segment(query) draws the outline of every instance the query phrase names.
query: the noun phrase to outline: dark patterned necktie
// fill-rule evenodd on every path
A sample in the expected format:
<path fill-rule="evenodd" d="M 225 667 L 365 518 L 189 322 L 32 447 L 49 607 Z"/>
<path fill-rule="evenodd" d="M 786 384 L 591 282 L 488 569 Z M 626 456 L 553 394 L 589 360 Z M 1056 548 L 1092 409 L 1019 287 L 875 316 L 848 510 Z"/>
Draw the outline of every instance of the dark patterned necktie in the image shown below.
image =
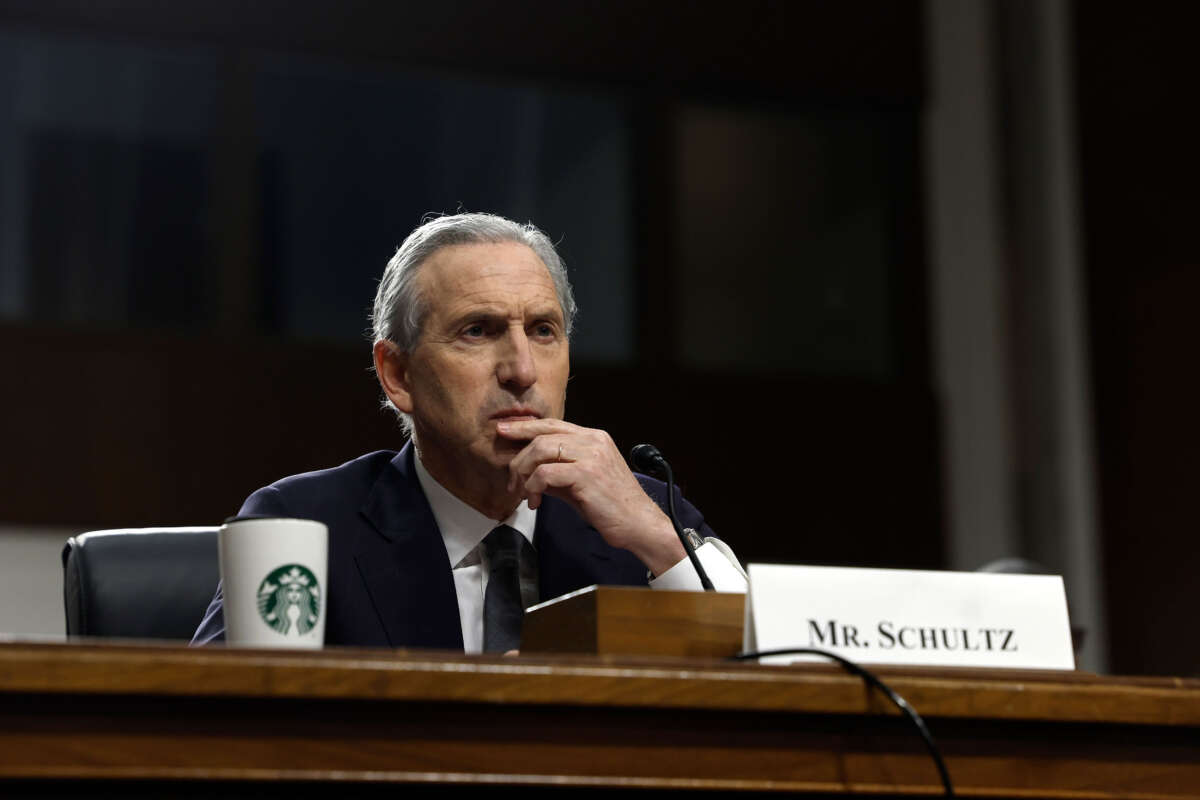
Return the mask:
<path fill-rule="evenodd" d="M 506 652 L 520 647 L 524 608 L 537 601 L 536 562 L 531 545 L 520 532 L 506 525 L 500 525 L 491 531 L 483 541 L 488 561 L 488 582 L 485 594 L 483 620 L 484 652 Z"/>

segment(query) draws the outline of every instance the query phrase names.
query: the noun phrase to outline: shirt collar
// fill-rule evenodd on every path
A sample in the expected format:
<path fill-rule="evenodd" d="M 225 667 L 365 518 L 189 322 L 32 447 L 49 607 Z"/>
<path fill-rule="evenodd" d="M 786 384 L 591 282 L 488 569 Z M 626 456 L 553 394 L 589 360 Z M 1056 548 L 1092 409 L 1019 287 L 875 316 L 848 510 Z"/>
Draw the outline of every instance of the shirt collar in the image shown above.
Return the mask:
<path fill-rule="evenodd" d="M 455 496 L 435 479 L 423 465 L 418 451 L 415 455 L 414 463 L 418 481 L 431 509 L 445 544 L 451 568 L 455 568 L 465 559 L 472 554 L 489 532 L 499 524 L 505 524 L 517 530 L 532 544 L 537 515 L 537 511 L 530 508 L 524 499 L 507 519 L 497 521 L 489 518 Z"/>

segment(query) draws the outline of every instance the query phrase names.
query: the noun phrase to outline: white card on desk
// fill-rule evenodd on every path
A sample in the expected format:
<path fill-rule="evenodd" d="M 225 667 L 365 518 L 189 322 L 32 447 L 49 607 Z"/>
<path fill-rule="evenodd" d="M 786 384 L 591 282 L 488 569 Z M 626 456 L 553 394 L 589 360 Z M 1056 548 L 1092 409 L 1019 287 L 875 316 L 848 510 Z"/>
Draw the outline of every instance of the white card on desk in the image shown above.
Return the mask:
<path fill-rule="evenodd" d="M 744 635 L 745 652 L 817 647 L 859 663 L 911 665 L 1070 670 L 1076 668 L 1062 576 L 757 564 L 750 564 Z M 762 663 L 823 660 L 818 656 L 783 655 L 761 658 Z"/>

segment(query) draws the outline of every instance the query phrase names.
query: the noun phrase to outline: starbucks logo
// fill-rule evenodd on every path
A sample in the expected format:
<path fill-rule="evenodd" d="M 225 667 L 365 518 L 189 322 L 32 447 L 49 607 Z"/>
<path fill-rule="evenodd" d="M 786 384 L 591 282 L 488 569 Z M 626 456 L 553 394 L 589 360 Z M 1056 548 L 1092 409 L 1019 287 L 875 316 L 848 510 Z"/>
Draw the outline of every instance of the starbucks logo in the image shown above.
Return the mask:
<path fill-rule="evenodd" d="M 320 611 L 320 587 L 316 578 L 310 570 L 300 564 L 286 564 L 270 572 L 261 583 L 257 595 L 257 605 L 260 615 L 266 624 L 279 633 L 287 636 L 295 629 L 296 635 L 306 634 L 317 624 Z"/>

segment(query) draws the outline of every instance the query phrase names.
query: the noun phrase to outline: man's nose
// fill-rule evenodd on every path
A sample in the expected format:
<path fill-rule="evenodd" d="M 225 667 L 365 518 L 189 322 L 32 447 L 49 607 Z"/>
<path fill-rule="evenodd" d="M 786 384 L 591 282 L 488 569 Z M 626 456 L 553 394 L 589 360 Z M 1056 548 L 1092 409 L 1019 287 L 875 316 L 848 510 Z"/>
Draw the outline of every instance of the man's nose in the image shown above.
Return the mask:
<path fill-rule="evenodd" d="M 503 340 L 497 366 L 497 377 L 501 384 L 514 384 L 524 388 L 536 383 L 537 374 L 530 341 L 523 328 L 513 327 L 508 330 L 508 334 Z"/>

